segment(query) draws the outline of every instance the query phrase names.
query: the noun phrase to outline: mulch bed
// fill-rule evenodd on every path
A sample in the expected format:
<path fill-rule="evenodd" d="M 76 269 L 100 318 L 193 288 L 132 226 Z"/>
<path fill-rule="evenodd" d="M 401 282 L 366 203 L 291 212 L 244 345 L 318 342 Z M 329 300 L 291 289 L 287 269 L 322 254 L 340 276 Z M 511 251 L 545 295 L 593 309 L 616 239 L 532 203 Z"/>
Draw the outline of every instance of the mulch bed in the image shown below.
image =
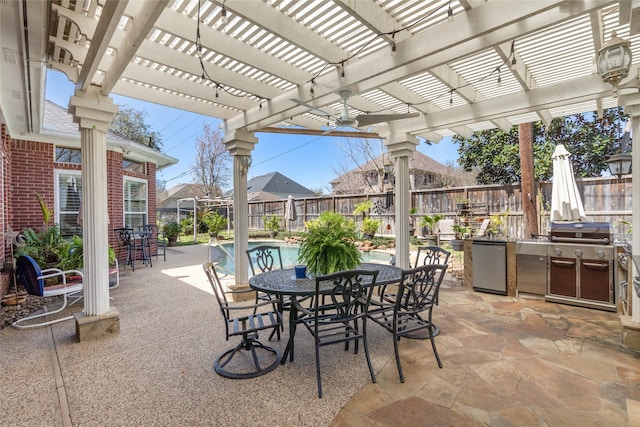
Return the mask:
<path fill-rule="evenodd" d="M 26 300 L 23 304 L 2 306 L 0 308 L 0 330 L 11 325 L 14 322 L 19 319 L 27 316 L 37 311 L 47 304 L 59 297 L 41 297 L 28 295 Z"/>

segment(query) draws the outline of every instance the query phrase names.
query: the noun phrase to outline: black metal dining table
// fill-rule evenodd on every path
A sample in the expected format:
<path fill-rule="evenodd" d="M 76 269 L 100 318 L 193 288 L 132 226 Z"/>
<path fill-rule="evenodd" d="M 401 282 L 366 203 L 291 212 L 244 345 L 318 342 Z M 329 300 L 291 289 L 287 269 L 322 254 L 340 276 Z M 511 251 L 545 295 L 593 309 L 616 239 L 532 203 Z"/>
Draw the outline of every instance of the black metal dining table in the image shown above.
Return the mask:
<path fill-rule="evenodd" d="M 296 278 L 294 267 L 277 269 L 254 275 L 249 280 L 249 286 L 254 290 L 279 296 L 289 296 L 292 298 L 301 298 L 313 296 L 316 290 L 316 281 L 314 277 Z M 376 286 L 388 285 L 399 282 L 401 278 L 402 269 L 392 265 L 372 263 L 362 263 L 355 269 L 372 270 L 378 271 Z M 290 310 L 289 321 L 289 338 L 286 349 L 283 354 L 281 364 L 284 364 L 288 355 L 290 361 L 293 361 L 294 351 L 294 339 L 297 323 L 298 311 L 295 304 L 292 302 Z M 332 285 L 328 282 L 321 284 L 320 293 L 329 292 Z"/>

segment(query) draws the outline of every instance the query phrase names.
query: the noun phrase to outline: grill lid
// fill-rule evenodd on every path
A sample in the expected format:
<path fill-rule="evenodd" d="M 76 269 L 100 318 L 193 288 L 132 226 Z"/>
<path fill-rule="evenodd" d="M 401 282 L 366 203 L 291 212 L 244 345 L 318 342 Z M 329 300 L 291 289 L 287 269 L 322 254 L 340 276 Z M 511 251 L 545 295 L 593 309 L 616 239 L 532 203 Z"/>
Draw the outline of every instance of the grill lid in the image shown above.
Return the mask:
<path fill-rule="evenodd" d="M 550 225 L 550 240 L 553 242 L 565 242 L 589 244 L 610 244 L 613 231 L 612 223 L 602 222 L 552 222 Z"/>

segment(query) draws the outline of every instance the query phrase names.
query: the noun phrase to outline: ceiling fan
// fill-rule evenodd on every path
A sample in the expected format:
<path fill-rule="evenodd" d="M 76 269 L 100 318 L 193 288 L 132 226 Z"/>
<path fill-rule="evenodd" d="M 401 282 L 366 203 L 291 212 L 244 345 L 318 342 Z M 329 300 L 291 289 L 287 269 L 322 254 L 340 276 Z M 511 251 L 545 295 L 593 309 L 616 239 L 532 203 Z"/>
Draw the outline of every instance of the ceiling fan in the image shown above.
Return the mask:
<path fill-rule="evenodd" d="M 372 125 L 374 124 L 415 117 L 419 117 L 420 113 L 390 114 L 362 114 L 352 117 L 349 115 L 347 101 L 352 94 L 352 90 L 342 90 L 338 92 L 342 100 L 342 110 L 339 116 L 329 113 L 297 99 L 291 99 L 291 101 L 315 111 L 325 116 L 332 117 L 336 123 L 336 127 L 341 126 L 359 127 Z"/>

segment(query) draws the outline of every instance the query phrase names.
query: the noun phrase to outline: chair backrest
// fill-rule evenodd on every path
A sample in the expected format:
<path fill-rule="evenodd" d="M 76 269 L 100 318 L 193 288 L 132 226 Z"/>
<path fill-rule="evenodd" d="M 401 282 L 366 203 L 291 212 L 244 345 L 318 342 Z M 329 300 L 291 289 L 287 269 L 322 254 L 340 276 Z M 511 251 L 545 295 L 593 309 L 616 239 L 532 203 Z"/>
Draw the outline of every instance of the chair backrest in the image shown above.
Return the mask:
<path fill-rule="evenodd" d="M 157 238 L 158 228 L 156 225 L 152 224 L 147 224 L 138 227 L 139 232 L 143 232 L 147 234 L 150 238 Z"/>
<path fill-rule="evenodd" d="M 133 238 L 133 229 L 129 228 L 115 228 L 114 232 L 116 236 L 118 244 L 118 246 L 128 246 L 131 242 Z"/>
<path fill-rule="evenodd" d="M 439 240 L 441 241 L 445 240 L 446 241 L 451 240 L 455 238 L 455 233 L 453 229 L 454 221 L 453 219 L 442 219 L 437 223 Z"/>
<path fill-rule="evenodd" d="M 484 219 L 481 224 L 474 236 L 475 237 L 482 237 L 486 234 L 488 227 L 490 224 L 490 219 Z"/>
<path fill-rule="evenodd" d="M 432 308 L 438 298 L 439 289 L 448 266 L 447 264 L 428 264 L 411 269 L 403 270 L 396 299 L 396 310 L 411 313 L 418 313 Z"/>
<path fill-rule="evenodd" d="M 203 268 L 207 276 L 219 306 L 221 313 L 226 320 L 229 318 L 228 313 L 229 302 L 228 301 L 222 284 L 212 263 L 208 262 L 203 264 Z"/>
<path fill-rule="evenodd" d="M 21 255 L 16 262 L 16 272 L 27 292 L 31 295 L 40 296 L 44 296 L 44 281 L 41 277 L 42 273 L 40 268 L 33 258 L 27 255 Z"/>
<path fill-rule="evenodd" d="M 415 262 L 414 267 L 418 267 L 419 265 L 438 264 L 447 264 L 450 254 L 450 252 L 440 247 L 436 246 L 419 246 L 417 249 L 416 261 Z"/>
<path fill-rule="evenodd" d="M 330 310 L 336 313 L 331 320 L 338 321 L 365 315 L 371 298 L 373 288 L 377 279 L 378 271 L 372 270 L 347 270 L 316 277 L 316 286 L 314 302 L 315 308 L 314 312 L 316 317 L 323 312 Z M 319 295 L 330 297 L 330 303 L 326 303 L 326 298 L 320 298 Z M 322 300 L 322 309 L 319 309 L 319 301 Z"/>
<path fill-rule="evenodd" d="M 273 270 L 274 269 L 282 269 L 283 267 L 281 252 L 279 246 L 261 245 L 262 246 L 257 246 L 251 249 L 245 250 L 248 257 L 250 267 L 253 275 L 257 274 L 256 270 L 257 268 L 259 273 Z"/>

